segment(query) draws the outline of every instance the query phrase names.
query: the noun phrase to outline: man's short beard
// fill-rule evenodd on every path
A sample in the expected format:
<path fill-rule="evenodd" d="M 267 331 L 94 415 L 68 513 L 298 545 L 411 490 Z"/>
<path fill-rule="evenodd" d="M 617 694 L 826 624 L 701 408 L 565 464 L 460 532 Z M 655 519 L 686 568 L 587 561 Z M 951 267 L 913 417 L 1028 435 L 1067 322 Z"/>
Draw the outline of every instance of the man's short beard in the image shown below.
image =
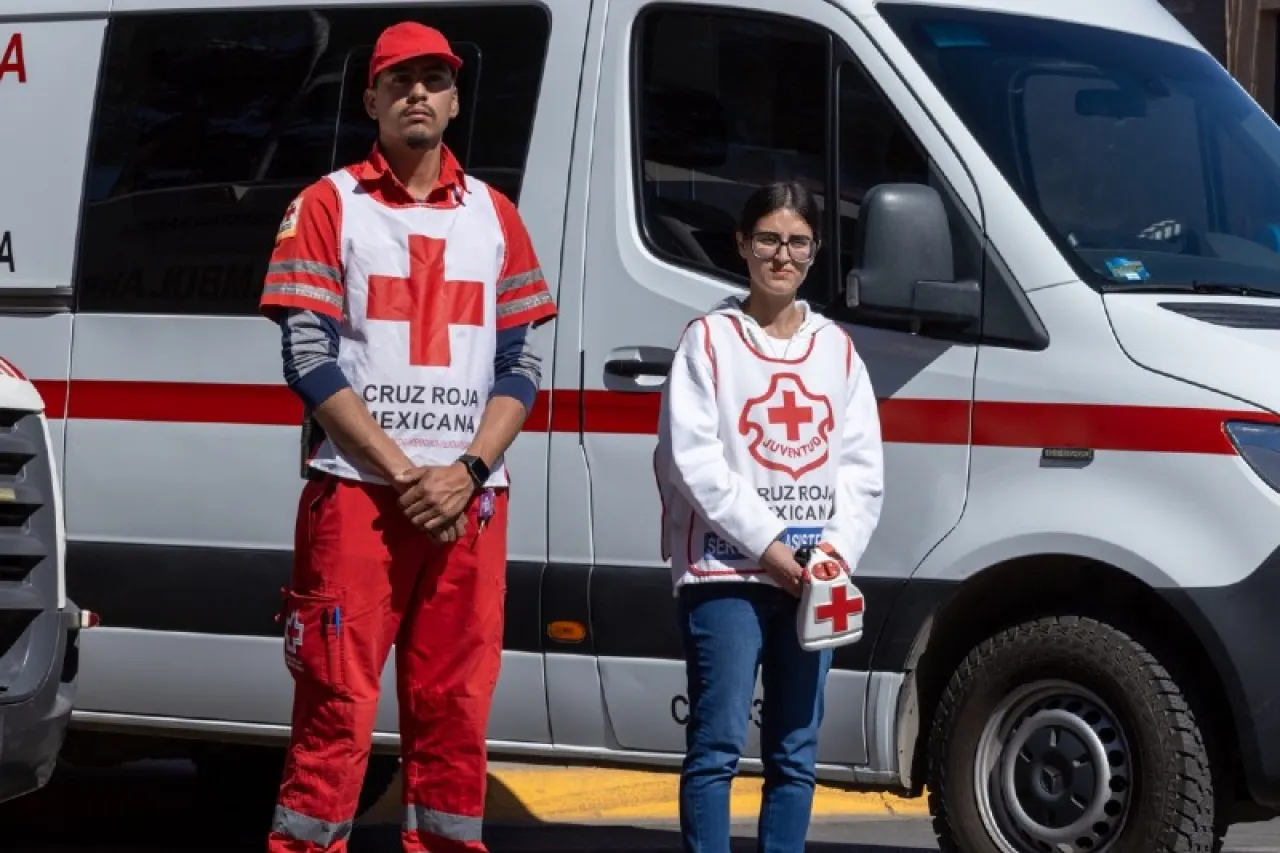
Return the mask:
<path fill-rule="evenodd" d="M 413 150 L 423 150 L 432 147 L 435 140 L 431 134 L 425 131 L 416 129 L 409 131 L 405 134 L 404 141 L 407 147 Z"/>

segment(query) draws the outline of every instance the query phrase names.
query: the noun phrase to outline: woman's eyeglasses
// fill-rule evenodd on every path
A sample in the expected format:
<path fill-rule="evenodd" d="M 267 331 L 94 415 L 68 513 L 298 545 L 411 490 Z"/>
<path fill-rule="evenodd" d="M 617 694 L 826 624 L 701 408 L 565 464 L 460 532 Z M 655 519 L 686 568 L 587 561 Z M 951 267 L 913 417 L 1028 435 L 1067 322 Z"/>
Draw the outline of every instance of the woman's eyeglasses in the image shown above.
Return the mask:
<path fill-rule="evenodd" d="M 751 245 L 754 256 L 762 260 L 769 260 L 777 256 L 783 245 L 787 246 L 789 257 L 797 263 L 807 263 L 812 256 L 817 241 L 810 237 L 804 236 L 794 236 L 784 241 L 781 235 L 774 232 L 757 232 L 752 235 Z"/>

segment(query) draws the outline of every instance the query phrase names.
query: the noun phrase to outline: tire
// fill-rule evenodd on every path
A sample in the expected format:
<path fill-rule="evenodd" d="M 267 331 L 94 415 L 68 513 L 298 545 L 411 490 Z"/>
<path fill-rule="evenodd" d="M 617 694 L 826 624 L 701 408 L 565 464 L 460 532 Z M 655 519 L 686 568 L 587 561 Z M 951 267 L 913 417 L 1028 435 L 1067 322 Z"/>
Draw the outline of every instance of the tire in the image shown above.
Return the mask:
<path fill-rule="evenodd" d="M 938 704 L 929 740 L 929 804 L 941 850 L 953 853 L 1214 853 L 1219 822 L 1209 752 L 1186 698 L 1163 666 L 1134 639 L 1113 627 L 1090 619 L 1065 616 L 1039 619 L 1003 631 L 972 650 L 955 671 Z"/>

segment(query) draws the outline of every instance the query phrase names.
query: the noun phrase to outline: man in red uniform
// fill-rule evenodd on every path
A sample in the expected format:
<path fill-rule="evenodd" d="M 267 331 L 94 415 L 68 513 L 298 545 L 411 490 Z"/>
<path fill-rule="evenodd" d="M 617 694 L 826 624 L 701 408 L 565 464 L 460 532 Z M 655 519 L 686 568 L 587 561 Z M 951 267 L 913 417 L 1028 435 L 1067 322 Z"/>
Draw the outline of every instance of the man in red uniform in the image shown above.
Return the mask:
<path fill-rule="evenodd" d="M 487 720 L 499 670 L 504 622 L 508 478 L 502 457 L 522 427 L 540 382 L 540 365 L 527 340 L 527 331 L 557 315 L 527 232 L 511 200 L 465 172 L 441 139 L 459 109 L 456 75 L 462 65 L 441 33 L 417 23 L 402 23 L 385 30 L 375 47 L 364 105 L 378 127 L 378 142 L 368 158 L 310 184 L 292 203 L 281 224 L 261 298 L 263 312 L 282 326 L 285 379 L 307 405 L 306 472 L 295 531 L 295 564 L 285 609 L 285 659 L 296 683 L 291 744 L 268 847 L 271 853 L 345 851 L 366 767 L 384 663 L 395 644 L 405 797 L 403 844 L 406 851 L 484 851 L 481 832 L 485 793 Z"/>

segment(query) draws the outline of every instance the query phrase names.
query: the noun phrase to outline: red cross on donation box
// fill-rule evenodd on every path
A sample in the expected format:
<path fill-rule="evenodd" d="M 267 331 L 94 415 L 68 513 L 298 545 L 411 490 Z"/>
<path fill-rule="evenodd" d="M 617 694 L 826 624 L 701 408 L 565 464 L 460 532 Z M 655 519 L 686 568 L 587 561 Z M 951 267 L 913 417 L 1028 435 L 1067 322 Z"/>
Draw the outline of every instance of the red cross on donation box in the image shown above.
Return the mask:
<path fill-rule="evenodd" d="M 831 590 L 831 601 L 827 604 L 816 607 L 814 617 L 816 621 L 833 621 L 833 629 L 837 634 L 849 630 L 849 617 L 863 612 L 864 600 L 860 595 L 850 599 L 848 595 L 848 587 L 844 585 L 835 585 Z"/>
<path fill-rule="evenodd" d="M 451 364 L 450 327 L 457 325 L 483 326 L 485 316 L 483 282 L 446 280 L 444 257 L 446 241 L 420 235 L 410 235 L 409 240 L 409 274 L 407 278 L 379 275 L 368 276 L 367 319 L 407 322 L 410 330 L 409 363 L 415 366 L 446 367 Z"/>

